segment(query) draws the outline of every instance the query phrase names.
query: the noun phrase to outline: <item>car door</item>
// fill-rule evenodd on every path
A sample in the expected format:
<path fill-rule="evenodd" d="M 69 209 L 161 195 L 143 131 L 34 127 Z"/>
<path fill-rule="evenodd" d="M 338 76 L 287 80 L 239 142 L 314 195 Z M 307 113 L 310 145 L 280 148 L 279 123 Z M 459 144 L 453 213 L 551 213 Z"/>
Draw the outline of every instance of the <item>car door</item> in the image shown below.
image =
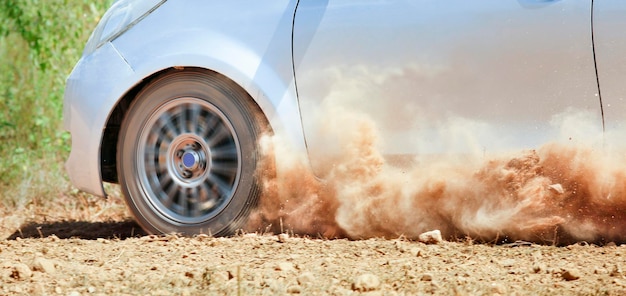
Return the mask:
<path fill-rule="evenodd" d="M 619 140 L 620 134 L 624 132 L 626 128 L 626 1 L 620 0 L 603 0 L 594 2 L 594 16 L 593 21 L 595 49 L 597 61 L 599 83 L 602 97 L 607 130 L 610 133 L 615 132 L 619 133 L 614 137 L 607 137 L 608 140 Z"/>
<path fill-rule="evenodd" d="M 319 174 L 327 152 L 341 148 L 336 147 L 345 135 L 360 129 L 350 125 L 354 118 L 371 123 L 379 135 L 381 152 L 386 155 L 460 153 L 487 153 L 511 149 L 534 148 L 560 135 L 562 128 L 557 122 L 571 113 L 584 114 L 591 121 L 592 129 L 601 129 L 602 124 L 593 57 L 591 31 L 591 0 L 476 0 L 300 0 L 294 23 L 294 66 L 301 113 L 309 154 L 314 168 Z"/>

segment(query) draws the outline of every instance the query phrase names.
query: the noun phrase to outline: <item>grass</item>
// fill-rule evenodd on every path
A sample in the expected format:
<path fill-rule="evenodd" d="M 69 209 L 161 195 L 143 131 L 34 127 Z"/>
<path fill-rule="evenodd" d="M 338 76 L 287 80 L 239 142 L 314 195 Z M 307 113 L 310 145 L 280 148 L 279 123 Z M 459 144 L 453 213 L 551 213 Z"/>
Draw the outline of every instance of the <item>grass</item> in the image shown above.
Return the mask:
<path fill-rule="evenodd" d="M 57 199 L 76 197 L 81 194 L 71 188 L 63 167 L 70 148 L 70 135 L 62 129 L 62 109 L 65 80 L 74 65 L 78 60 L 89 35 L 106 9 L 114 1 L 72 0 L 0 0 L 0 215 L 20 210 L 35 204 L 45 204 Z"/>

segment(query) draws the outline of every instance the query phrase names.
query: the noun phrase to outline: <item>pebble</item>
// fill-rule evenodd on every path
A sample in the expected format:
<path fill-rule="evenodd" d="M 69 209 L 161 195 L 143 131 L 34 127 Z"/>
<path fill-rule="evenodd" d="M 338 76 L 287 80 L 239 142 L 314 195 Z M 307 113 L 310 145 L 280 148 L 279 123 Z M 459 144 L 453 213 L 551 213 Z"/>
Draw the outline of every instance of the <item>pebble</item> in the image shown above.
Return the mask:
<path fill-rule="evenodd" d="M 499 264 L 504 267 L 513 267 L 516 263 L 517 262 L 513 259 L 507 259 L 500 261 Z"/>
<path fill-rule="evenodd" d="M 285 233 L 282 233 L 277 236 L 278 238 L 278 242 L 283 243 L 287 242 L 288 238 L 289 240 L 289 235 Z"/>
<path fill-rule="evenodd" d="M 51 274 L 55 272 L 55 266 L 53 262 L 47 259 L 40 257 L 36 257 L 33 261 L 32 266 L 32 270 L 46 273 Z"/>
<path fill-rule="evenodd" d="M 423 257 L 424 255 L 421 249 L 416 247 L 410 250 L 411 255 L 415 257 Z"/>
<path fill-rule="evenodd" d="M 577 269 L 573 268 L 568 268 L 570 269 L 564 269 L 561 275 L 563 279 L 567 281 L 571 281 L 579 279 L 581 277 L 580 273 Z"/>
<path fill-rule="evenodd" d="M 305 272 L 298 276 L 297 281 L 300 285 L 306 285 L 314 283 L 316 278 L 315 277 L 313 273 L 309 272 Z"/>
<path fill-rule="evenodd" d="M 544 264 L 540 263 L 535 263 L 533 266 L 532 271 L 535 273 L 540 273 L 547 270 L 547 268 Z"/>
<path fill-rule="evenodd" d="M 532 256 L 533 260 L 538 261 L 542 261 L 543 259 L 543 255 L 541 251 L 537 250 L 532 253 Z"/>
<path fill-rule="evenodd" d="M 286 290 L 287 293 L 294 294 L 300 294 L 301 292 L 301 287 L 296 285 L 290 285 Z"/>
<path fill-rule="evenodd" d="M 352 288 L 354 291 L 365 292 L 377 290 L 380 288 L 380 281 L 378 277 L 372 274 L 363 274 L 357 277 L 356 277 L 353 283 Z"/>
<path fill-rule="evenodd" d="M 626 283 L 618 279 L 613 279 L 611 282 L 611 283 L 621 287 L 626 287 Z"/>
<path fill-rule="evenodd" d="M 210 283 L 214 283 L 212 284 L 219 283 L 223 283 L 228 281 L 229 279 L 230 281 L 230 272 L 220 271 L 216 272 L 215 272 L 210 275 Z"/>
<path fill-rule="evenodd" d="M 25 264 L 21 263 L 16 263 L 18 264 L 13 265 L 11 276 L 13 278 L 17 280 L 24 280 L 31 277 L 32 276 L 32 272 L 30 268 L 30 267 Z"/>
<path fill-rule="evenodd" d="M 609 275 L 612 277 L 620 277 L 622 273 L 622 271 L 620 267 L 616 265 L 615 265 L 611 271 Z"/>
<path fill-rule="evenodd" d="M 281 262 L 276 265 L 275 270 L 280 271 L 293 271 L 295 268 L 293 264 L 294 263 L 288 262 Z"/>
<path fill-rule="evenodd" d="M 495 283 L 492 283 L 491 286 L 491 291 L 493 294 L 500 295 L 507 295 L 507 289 L 504 285 Z"/>
<path fill-rule="evenodd" d="M 547 187 L 556 193 L 560 194 L 564 194 L 566 192 L 561 184 L 552 184 Z"/>
<path fill-rule="evenodd" d="M 109 240 L 102 238 L 97 238 L 97 242 L 105 244 L 109 244 L 110 242 Z"/>
<path fill-rule="evenodd" d="M 419 235 L 418 238 L 419 241 L 426 244 L 437 244 L 443 242 L 442 236 L 440 230 L 435 230 L 427 232 L 426 232 Z"/>

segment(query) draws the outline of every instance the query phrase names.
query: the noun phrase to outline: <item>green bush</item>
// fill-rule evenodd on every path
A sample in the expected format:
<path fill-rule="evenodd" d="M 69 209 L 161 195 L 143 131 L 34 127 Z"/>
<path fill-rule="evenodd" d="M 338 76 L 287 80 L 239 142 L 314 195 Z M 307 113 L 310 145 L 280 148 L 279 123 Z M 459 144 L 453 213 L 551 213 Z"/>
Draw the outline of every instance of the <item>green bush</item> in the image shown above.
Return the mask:
<path fill-rule="evenodd" d="M 53 198 L 56 193 L 68 190 L 68 184 L 63 165 L 69 151 L 70 137 L 62 128 L 62 108 L 65 80 L 74 65 L 79 59 L 86 41 L 105 9 L 114 1 L 60 0 L 0 0 L 0 204 L 6 207 L 17 207 L 25 205 L 35 198 Z"/>

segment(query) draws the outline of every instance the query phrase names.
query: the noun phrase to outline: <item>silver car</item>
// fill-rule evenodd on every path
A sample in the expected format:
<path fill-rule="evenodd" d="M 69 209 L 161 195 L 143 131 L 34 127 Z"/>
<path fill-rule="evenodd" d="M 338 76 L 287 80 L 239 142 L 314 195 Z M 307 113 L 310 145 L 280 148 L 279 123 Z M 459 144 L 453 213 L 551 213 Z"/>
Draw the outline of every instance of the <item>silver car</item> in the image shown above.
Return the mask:
<path fill-rule="evenodd" d="M 260 137 L 267 132 L 282 137 L 291 150 L 307 156 L 312 170 L 322 176 L 338 137 L 327 131 L 334 105 L 369 119 L 381 134 L 382 153 L 389 156 L 500 151 L 535 147 L 563 134 L 563 129 L 554 121 L 564 114 L 583 113 L 595 130 L 618 129 L 624 124 L 626 88 L 626 17 L 626 0 L 276 0 L 272 1 L 152 0 L 119 0 L 106 12 L 88 42 L 82 56 L 67 81 L 63 122 L 72 135 L 72 150 L 66 166 L 72 182 L 81 190 L 104 197 L 103 181 L 121 184 L 127 203 L 138 222 L 150 233 L 170 233 L 227 235 L 241 227 L 258 201 L 261 190 L 258 173 Z M 343 126 L 329 127 L 341 131 Z"/>

